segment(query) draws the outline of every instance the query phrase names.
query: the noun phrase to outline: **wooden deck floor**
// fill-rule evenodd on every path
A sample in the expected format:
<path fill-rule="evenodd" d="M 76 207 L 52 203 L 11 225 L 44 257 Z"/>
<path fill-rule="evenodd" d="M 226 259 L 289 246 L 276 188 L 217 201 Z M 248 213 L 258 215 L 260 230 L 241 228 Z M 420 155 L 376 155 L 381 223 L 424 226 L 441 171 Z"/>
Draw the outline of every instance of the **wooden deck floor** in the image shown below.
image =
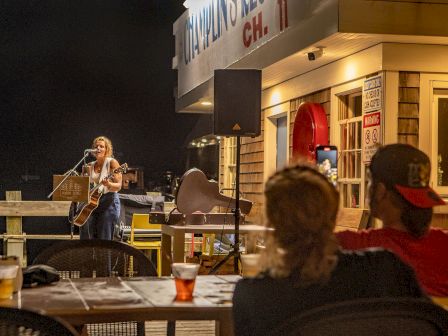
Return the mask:
<path fill-rule="evenodd" d="M 176 336 L 215 336 L 215 321 L 176 321 Z M 166 336 L 167 325 L 166 321 L 150 321 L 145 323 L 145 336 Z"/>

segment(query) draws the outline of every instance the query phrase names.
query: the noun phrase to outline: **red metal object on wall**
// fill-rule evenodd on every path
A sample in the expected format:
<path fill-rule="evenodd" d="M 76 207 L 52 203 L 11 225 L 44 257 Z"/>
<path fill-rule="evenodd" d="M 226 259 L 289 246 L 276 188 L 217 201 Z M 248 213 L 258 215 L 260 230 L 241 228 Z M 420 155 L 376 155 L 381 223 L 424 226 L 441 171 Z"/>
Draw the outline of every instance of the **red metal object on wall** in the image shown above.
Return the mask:
<path fill-rule="evenodd" d="M 315 148 L 319 145 L 328 145 L 328 124 L 326 114 L 322 106 L 317 103 L 304 102 L 299 106 L 294 123 L 292 145 L 292 152 L 293 160 L 300 158 L 304 158 L 315 161 Z"/>

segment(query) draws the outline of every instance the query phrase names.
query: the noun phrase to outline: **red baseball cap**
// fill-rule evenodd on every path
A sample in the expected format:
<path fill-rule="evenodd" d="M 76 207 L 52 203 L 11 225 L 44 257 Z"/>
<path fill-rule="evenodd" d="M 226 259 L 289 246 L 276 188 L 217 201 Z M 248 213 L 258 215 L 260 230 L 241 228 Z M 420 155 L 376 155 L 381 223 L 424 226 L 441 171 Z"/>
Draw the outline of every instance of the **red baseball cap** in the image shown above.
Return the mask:
<path fill-rule="evenodd" d="M 430 208 L 434 206 L 447 204 L 429 185 L 431 167 L 430 160 L 426 154 L 413 146 L 406 144 L 391 144 L 379 148 L 372 158 L 370 168 L 373 179 L 385 183 L 387 186 L 392 187 L 399 193 L 409 202 L 415 206 L 421 208 Z"/>

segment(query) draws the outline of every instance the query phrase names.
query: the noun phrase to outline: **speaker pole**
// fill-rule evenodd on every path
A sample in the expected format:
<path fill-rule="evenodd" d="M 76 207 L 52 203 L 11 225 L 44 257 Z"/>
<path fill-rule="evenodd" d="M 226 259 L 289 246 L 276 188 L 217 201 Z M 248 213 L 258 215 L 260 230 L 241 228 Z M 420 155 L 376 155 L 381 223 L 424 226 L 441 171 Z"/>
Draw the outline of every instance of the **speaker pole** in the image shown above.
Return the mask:
<path fill-rule="evenodd" d="M 236 138 L 236 165 L 235 190 L 236 194 L 235 201 L 234 224 L 235 228 L 233 251 L 231 251 L 220 261 L 214 266 L 212 268 L 209 273 L 211 275 L 216 273 L 220 267 L 226 263 L 230 258 L 234 257 L 234 273 L 238 275 L 239 273 L 239 266 L 238 268 L 240 258 L 239 239 L 239 235 L 240 213 L 241 213 L 239 204 L 240 202 L 240 148 L 241 146 L 240 137 L 239 134 Z"/>

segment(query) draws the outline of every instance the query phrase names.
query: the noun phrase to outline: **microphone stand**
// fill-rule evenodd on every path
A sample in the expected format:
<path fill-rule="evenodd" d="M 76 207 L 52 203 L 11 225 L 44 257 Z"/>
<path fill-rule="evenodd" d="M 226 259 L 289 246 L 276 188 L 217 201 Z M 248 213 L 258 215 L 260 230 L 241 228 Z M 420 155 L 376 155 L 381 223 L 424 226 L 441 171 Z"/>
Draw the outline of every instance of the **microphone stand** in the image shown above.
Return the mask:
<path fill-rule="evenodd" d="M 209 274 L 215 274 L 220 267 L 224 264 L 232 257 L 234 258 L 234 274 L 239 274 L 239 270 L 238 263 L 240 259 L 239 240 L 239 231 L 240 217 L 241 215 L 239 203 L 240 203 L 240 142 L 240 138 L 239 134 L 236 138 L 236 170 L 235 185 L 236 191 L 234 219 L 235 231 L 233 250 L 223 259 L 219 262 L 210 270 Z"/>
<path fill-rule="evenodd" d="M 78 166 L 88 157 L 90 153 L 86 150 L 83 157 L 77 162 L 75 166 L 65 173 L 64 172 L 64 177 L 61 181 L 52 191 L 47 197 L 49 200 L 52 196 L 61 186 L 68 178 L 70 176 L 75 173 Z M 71 233 L 71 239 L 73 239 L 74 233 L 74 223 L 72 222 L 70 223 L 71 227 L 70 229 Z"/>

